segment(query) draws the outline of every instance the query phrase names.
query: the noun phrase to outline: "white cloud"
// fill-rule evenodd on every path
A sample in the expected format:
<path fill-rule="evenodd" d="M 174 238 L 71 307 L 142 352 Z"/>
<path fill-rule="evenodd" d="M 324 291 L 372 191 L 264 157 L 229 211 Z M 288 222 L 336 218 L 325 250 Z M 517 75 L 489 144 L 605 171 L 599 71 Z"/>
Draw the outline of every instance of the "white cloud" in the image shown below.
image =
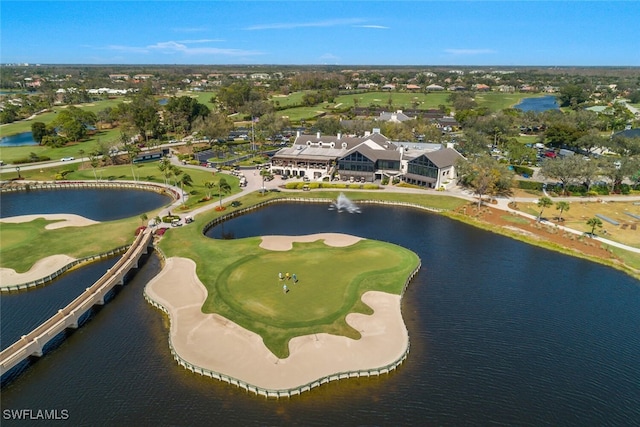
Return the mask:
<path fill-rule="evenodd" d="M 220 39 L 200 39 L 196 40 L 183 40 L 177 41 L 177 43 L 190 44 L 206 43 L 217 42 L 223 42 L 226 40 Z"/>
<path fill-rule="evenodd" d="M 362 23 L 364 20 L 360 18 L 348 18 L 346 19 L 340 19 L 311 22 L 299 22 L 277 23 L 256 25 L 245 28 L 245 30 L 252 30 L 250 31 L 259 30 L 284 29 L 306 28 L 311 27 L 329 27 L 351 25 Z"/>
<path fill-rule="evenodd" d="M 330 53 L 325 53 L 319 57 L 319 60 L 326 63 L 330 62 L 334 63 L 338 61 L 340 58 L 337 56 Z"/>
<path fill-rule="evenodd" d="M 215 40 L 186 40 L 184 41 L 171 41 L 159 42 L 152 45 L 144 46 L 134 46 L 112 45 L 106 47 L 106 49 L 124 52 L 144 54 L 148 54 L 154 52 L 158 52 L 164 54 L 203 55 L 245 56 L 252 56 L 265 54 L 262 52 L 228 48 L 206 47 L 190 47 L 189 44 L 198 44 L 211 42 Z"/>
<path fill-rule="evenodd" d="M 390 29 L 390 27 L 383 26 L 379 25 L 359 25 L 354 27 L 360 28 L 379 29 Z"/>
<path fill-rule="evenodd" d="M 449 54 L 458 55 L 472 55 L 489 54 L 493 54 L 498 53 L 494 50 L 490 49 L 445 49 L 445 52 Z"/>

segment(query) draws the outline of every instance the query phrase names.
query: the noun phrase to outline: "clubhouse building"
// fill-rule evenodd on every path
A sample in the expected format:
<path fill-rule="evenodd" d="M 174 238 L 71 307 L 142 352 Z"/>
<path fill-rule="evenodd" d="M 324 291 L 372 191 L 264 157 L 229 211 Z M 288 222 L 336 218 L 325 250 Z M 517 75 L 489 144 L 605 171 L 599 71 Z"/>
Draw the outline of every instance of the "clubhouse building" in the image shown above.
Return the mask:
<path fill-rule="evenodd" d="M 453 148 L 438 144 L 393 142 L 380 133 L 378 128 L 367 134 L 363 137 L 331 136 L 298 134 L 292 146 L 281 149 L 272 158 L 270 166 L 272 173 L 289 177 L 305 178 L 313 181 L 334 180 L 365 182 L 371 182 L 385 178 L 396 179 L 412 184 L 436 189 L 446 187 L 455 182 L 456 177 L 455 164 L 462 156 Z"/>

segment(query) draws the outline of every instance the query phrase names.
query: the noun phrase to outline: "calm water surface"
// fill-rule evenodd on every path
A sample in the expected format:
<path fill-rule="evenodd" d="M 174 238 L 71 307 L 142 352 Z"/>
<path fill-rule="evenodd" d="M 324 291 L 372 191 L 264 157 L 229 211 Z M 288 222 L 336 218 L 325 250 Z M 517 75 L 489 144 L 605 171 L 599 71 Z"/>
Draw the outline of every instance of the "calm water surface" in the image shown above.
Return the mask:
<path fill-rule="evenodd" d="M 12 147 L 19 146 L 38 145 L 36 141 L 33 138 L 32 132 L 25 132 L 17 134 L 0 138 L 0 147 Z"/>
<path fill-rule="evenodd" d="M 0 217 L 6 217 L 29 214 L 54 214 L 58 213 L 75 214 L 98 221 L 110 221 L 135 216 L 163 206 L 168 204 L 173 200 L 168 196 L 150 191 L 123 189 L 54 189 L 48 190 L 23 191 L 12 193 L 3 193 L 0 197 Z"/>
<path fill-rule="evenodd" d="M 473 425 L 564 426 L 639 425 L 640 408 L 640 287 L 636 280 L 611 269 L 530 246 L 439 217 L 408 209 L 365 206 L 359 215 L 328 211 L 325 205 L 286 205 L 271 206 L 209 230 L 212 236 L 238 237 L 265 234 L 304 234 L 320 232 L 342 232 L 398 243 L 418 253 L 424 265 L 408 289 L 402 305 L 412 344 L 409 358 L 396 372 L 379 378 L 346 380 L 329 384 L 299 397 L 276 401 L 257 397 L 220 382 L 194 375 L 175 365 L 167 345 L 167 319 L 142 299 L 143 286 L 161 269 L 158 260 L 153 256 L 119 294 L 83 327 L 2 389 L 2 408 L 68 409 L 72 425 L 224 425 L 355 425 Z M 30 299 L 30 292 L 19 296 Z M 13 424 L 3 419 L 2 426 Z"/>
<path fill-rule="evenodd" d="M 520 110 L 525 112 L 528 111 L 541 112 L 549 110 L 559 110 L 559 105 L 555 96 L 543 96 L 545 97 L 525 98 L 518 104 L 513 107 Z"/>

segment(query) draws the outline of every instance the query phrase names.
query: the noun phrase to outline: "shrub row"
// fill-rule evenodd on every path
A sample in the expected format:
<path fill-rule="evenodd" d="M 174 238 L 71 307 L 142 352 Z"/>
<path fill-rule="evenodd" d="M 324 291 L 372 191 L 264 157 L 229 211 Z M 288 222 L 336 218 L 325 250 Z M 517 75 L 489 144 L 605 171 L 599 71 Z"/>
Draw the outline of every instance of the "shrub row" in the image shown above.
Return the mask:
<path fill-rule="evenodd" d="M 51 159 L 50 157 L 46 156 L 30 156 L 32 157 L 18 159 L 13 161 L 14 164 L 18 164 L 33 163 L 37 162 L 50 161 Z"/>
<path fill-rule="evenodd" d="M 512 165 L 512 167 L 515 173 L 520 174 L 518 175 L 526 174 L 531 177 L 534 173 L 534 169 L 525 166 L 519 165 Z"/>
<path fill-rule="evenodd" d="M 543 187 L 543 183 L 534 181 L 531 181 L 517 180 L 518 186 L 520 189 L 527 190 L 534 190 L 541 191 Z"/>
<path fill-rule="evenodd" d="M 379 189 L 379 186 L 375 184 L 347 183 L 333 183 L 311 182 L 307 183 L 301 182 L 289 182 L 285 184 L 285 189 L 296 189 L 300 190 L 306 185 L 310 189 L 321 189 L 319 188 L 328 189 L 366 189 L 368 190 Z"/>

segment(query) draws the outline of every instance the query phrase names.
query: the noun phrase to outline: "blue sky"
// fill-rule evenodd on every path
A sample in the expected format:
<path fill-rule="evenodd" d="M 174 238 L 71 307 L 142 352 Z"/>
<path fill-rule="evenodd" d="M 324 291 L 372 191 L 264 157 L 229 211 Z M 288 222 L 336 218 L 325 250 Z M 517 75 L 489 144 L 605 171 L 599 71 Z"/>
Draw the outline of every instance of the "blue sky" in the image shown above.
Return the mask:
<path fill-rule="evenodd" d="M 640 1 L 489 1 L 299 1 L 283 2 L 257 1 L 22 1 L 1 0 L 0 5 L 0 63 L 115 64 L 274 64 L 384 65 L 625 66 L 640 66 Z"/>

